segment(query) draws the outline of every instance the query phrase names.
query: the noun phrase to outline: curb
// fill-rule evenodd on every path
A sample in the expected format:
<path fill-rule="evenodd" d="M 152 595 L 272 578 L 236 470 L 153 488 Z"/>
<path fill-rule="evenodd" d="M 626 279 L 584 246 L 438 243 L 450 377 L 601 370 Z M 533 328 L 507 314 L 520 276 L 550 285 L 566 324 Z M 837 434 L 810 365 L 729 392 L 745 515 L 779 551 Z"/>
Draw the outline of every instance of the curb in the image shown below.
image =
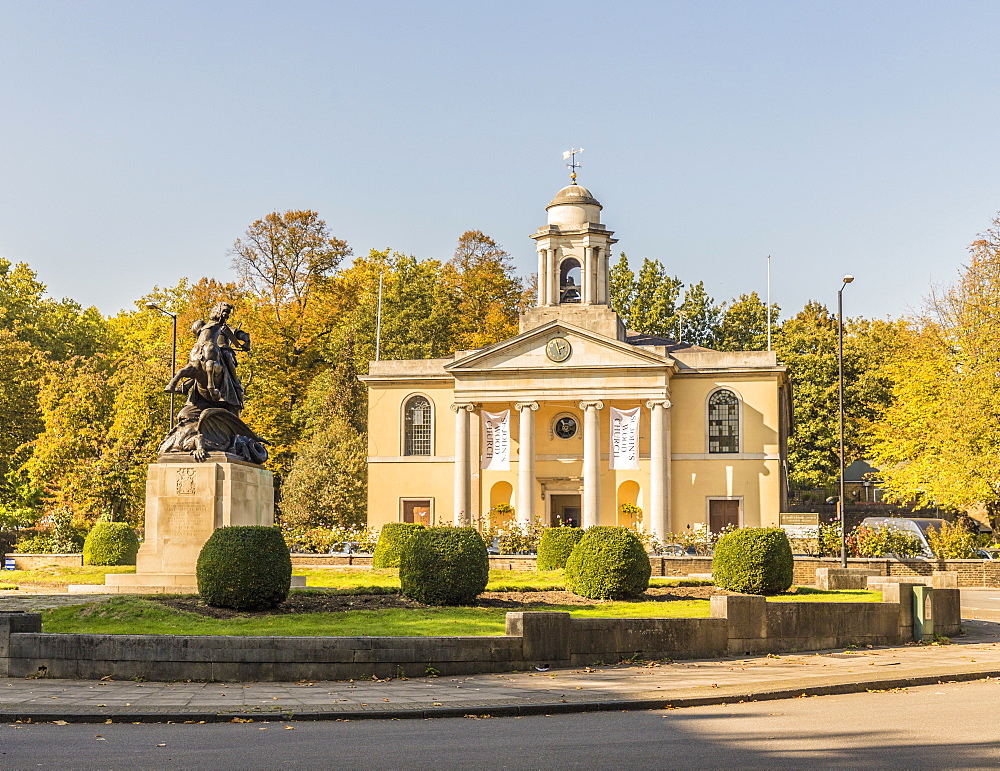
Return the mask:
<path fill-rule="evenodd" d="M 748 690 L 730 686 L 710 695 L 626 699 L 602 701 L 568 701 L 457 707 L 450 706 L 360 710 L 351 709 L 298 711 L 283 709 L 267 712 L 259 710 L 237 711 L 122 711 L 116 708 L 107 708 L 102 711 L 78 712 L 16 710 L 0 709 L 0 723 L 29 722 L 105 723 L 109 721 L 123 723 L 197 722 L 215 723 L 231 722 L 235 719 L 251 722 L 298 721 L 426 719 L 467 717 L 514 717 L 606 711 L 639 711 L 681 708 L 855 693 L 877 689 L 886 690 L 937 684 L 943 682 L 965 682 L 1000 677 L 1000 670 L 969 670 L 870 679 L 863 681 L 820 684 L 791 688 L 764 688 Z"/>

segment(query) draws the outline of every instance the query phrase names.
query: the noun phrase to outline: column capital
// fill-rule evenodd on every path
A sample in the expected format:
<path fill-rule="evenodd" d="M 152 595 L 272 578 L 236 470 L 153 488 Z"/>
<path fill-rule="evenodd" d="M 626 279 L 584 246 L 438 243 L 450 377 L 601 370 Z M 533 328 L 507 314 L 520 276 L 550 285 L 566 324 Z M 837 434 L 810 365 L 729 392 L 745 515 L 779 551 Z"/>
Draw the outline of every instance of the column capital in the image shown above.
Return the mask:
<path fill-rule="evenodd" d="M 600 410 L 604 408 L 604 404 L 603 401 L 597 400 L 592 400 L 590 401 L 583 401 L 579 402 L 579 408 L 585 411 L 592 409 Z"/>
<path fill-rule="evenodd" d="M 650 409 L 652 409 L 655 407 L 660 407 L 664 409 L 669 409 L 673 406 L 671 402 L 668 398 L 663 400 L 650 400 L 645 402 L 645 406 Z"/>
<path fill-rule="evenodd" d="M 514 409 L 520 412 L 521 411 L 527 410 L 536 411 L 539 409 L 539 404 L 535 401 L 531 401 L 527 402 L 518 402 L 514 404 Z"/>
<path fill-rule="evenodd" d="M 471 403 L 453 403 L 449 406 L 453 411 L 457 413 L 464 410 L 470 413 L 475 410 L 475 404 Z"/>

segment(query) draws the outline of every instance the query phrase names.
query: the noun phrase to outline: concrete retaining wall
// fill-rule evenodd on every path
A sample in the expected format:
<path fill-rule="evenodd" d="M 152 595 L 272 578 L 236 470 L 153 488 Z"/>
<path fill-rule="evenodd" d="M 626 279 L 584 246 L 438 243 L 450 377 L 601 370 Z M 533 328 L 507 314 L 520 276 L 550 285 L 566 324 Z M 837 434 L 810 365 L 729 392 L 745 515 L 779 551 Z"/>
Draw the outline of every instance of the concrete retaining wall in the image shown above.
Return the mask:
<path fill-rule="evenodd" d="M 617 662 L 626 658 L 669 659 L 713 657 L 730 654 L 815 650 L 853 645 L 895 645 L 912 639 L 912 584 L 886 584 L 883 603 L 767 602 L 762 596 L 713 596 L 710 619 L 639 619 L 572 618 L 568 613 L 532 612 L 507 613 L 506 635 L 470 637 L 261 637 L 153 635 L 42 634 L 40 613 L 0 613 L 0 677 L 104 678 L 166 680 L 277 681 L 410 677 L 436 673 L 451 675 L 518 670 L 541 664 L 564 666 Z M 958 589 L 935 589 L 931 591 L 936 631 L 946 635 L 958 633 L 960 621 Z"/>
<path fill-rule="evenodd" d="M 15 568 L 21 570 L 29 570 L 50 567 L 83 567 L 83 553 L 59 554 L 29 554 L 11 553 L 6 556 L 15 560 Z"/>

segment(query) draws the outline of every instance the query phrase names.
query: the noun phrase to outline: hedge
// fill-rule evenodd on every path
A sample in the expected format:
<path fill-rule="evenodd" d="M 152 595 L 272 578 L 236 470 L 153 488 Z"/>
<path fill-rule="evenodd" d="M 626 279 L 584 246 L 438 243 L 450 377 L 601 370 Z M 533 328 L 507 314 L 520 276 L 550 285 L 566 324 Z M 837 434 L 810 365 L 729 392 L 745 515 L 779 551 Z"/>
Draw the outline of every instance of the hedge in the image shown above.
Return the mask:
<path fill-rule="evenodd" d="M 132 565 L 136 564 L 136 557 L 139 547 L 139 542 L 134 529 L 126 522 L 97 522 L 86 537 L 83 546 L 83 561 L 85 565 L 103 566 Z"/>
<path fill-rule="evenodd" d="M 746 594 L 771 595 L 786 591 L 792 585 L 794 564 L 790 544 L 784 531 L 779 528 L 743 528 L 722 536 L 716 544 L 713 560 L 713 580 L 718 587 Z"/>
<path fill-rule="evenodd" d="M 216 529 L 200 551 L 196 569 L 199 594 L 208 605 L 239 610 L 264 610 L 276 607 L 287 599 L 290 587 L 291 561 L 288 549 L 278 528 L 263 526 L 230 526 Z"/>
<path fill-rule="evenodd" d="M 373 555 L 372 568 L 389 568 L 400 567 L 400 555 L 417 530 L 425 529 L 423 524 L 416 523 L 388 523 L 382 527 Z"/>
<path fill-rule="evenodd" d="M 427 605 L 471 605 L 478 595 L 484 591 L 489 577 L 489 562 L 486 544 L 475 528 L 436 527 L 416 530 L 401 554 L 400 575 L 401 592 L 405 596 Z"/>
<path fill-rule="evenodd" d="M 639 596 L 648 589 L 651 572 L 650 561 L 640 540 L 632 530 L 624 527 L 595 526 L 588 529 L 573 549 L 566 563 L 566 580 L 569 589 L 578 595 L 593 599 L 624 599 Z"/>
<path fill-rule="evenodd" d="M 544 529 L 537 551 L 537 570 L 554 570 L 564 568 L 573 549 L 583 536 L 584 529 L 576 527 L 552 527 Z"/>

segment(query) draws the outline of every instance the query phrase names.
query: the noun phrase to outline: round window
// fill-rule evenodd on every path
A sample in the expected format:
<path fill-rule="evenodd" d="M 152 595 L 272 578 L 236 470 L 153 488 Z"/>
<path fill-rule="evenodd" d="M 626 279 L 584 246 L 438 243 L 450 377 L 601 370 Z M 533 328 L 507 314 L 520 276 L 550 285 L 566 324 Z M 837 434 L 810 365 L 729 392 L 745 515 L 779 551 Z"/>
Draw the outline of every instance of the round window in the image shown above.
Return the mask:
<path fill-rule="evenodd" d="M 565 439 L 571 439 L 577 434 L 578 428 L 578 424 L 575 416 L 564 414 L 556 417 L 553 426 L 553 432 L 558 438 Z"/>

